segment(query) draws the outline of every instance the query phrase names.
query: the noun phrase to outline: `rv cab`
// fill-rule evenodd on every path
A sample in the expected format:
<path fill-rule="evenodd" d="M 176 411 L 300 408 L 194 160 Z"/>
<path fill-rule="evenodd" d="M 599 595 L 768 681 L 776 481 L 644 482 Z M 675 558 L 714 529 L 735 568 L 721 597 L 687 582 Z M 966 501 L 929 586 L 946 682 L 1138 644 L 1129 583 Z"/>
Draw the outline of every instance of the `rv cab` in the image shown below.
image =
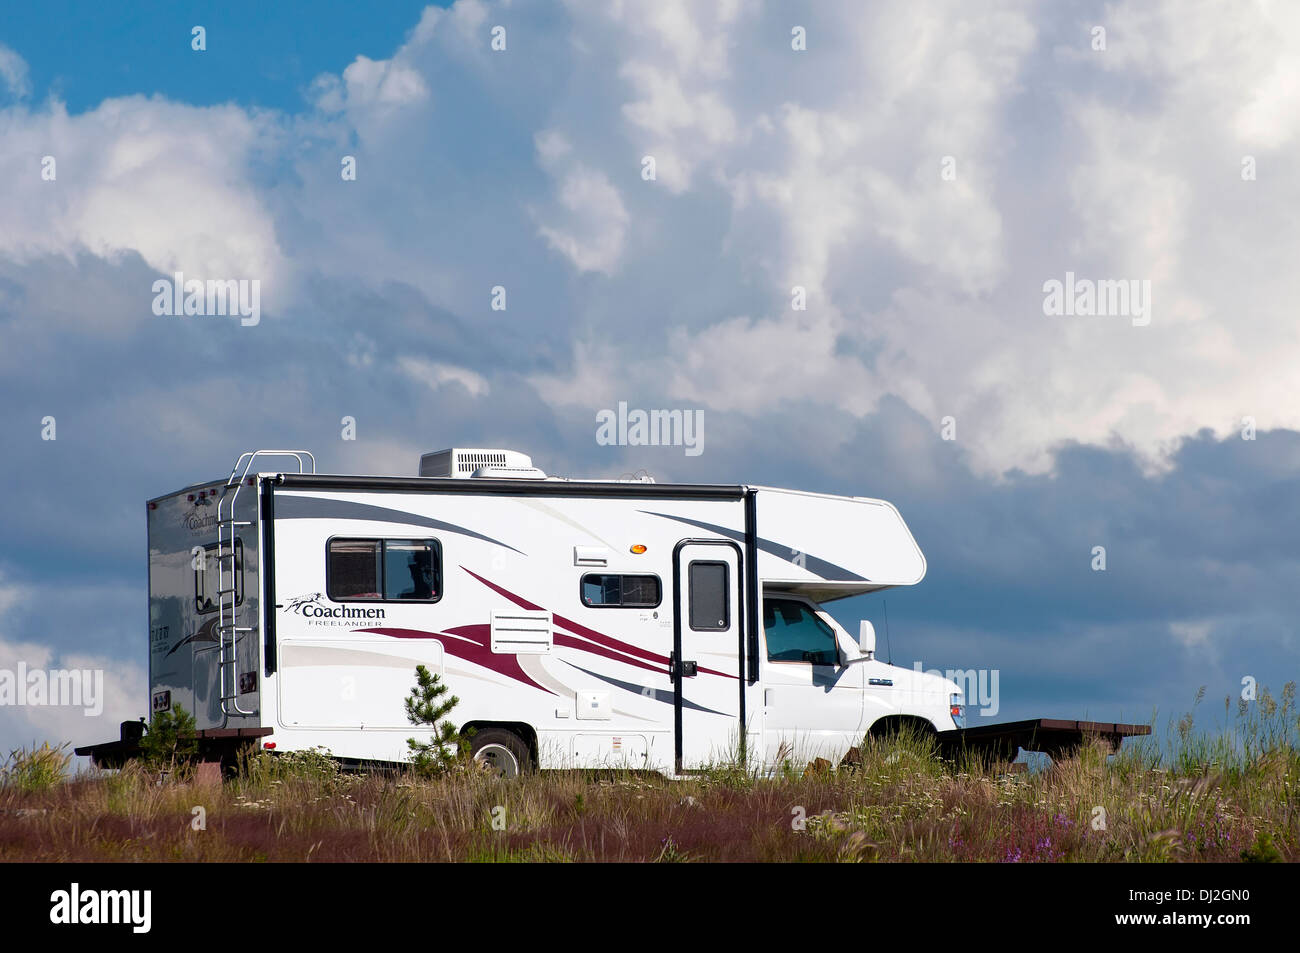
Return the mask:
<path fill-rule="evenodd" d="M 767 592 L 763 599 L 764 683 L 763 746 L 765 760 L 771 765 L 783 759 L 804 760 L 841 753 L 861 741 L 866 732 L 885 719 L 914 716 L 948 730 L 954 705 L 961 705 L 957 684 L 923 673 L 886 664 L 874 657 L 874 630 L 869 621 L 862 622 L 863 641 L 855 641 L 820 604 L 808 597 L 789 592 Z"/>

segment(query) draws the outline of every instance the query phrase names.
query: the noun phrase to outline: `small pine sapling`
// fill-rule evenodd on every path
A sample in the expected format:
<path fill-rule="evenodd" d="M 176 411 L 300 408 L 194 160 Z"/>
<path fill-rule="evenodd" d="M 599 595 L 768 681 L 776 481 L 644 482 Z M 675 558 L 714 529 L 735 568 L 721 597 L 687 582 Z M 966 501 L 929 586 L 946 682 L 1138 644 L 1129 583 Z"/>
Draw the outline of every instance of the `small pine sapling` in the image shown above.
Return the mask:
<path fill-rule="evenodd" d="M 459 733 L 455 725 L 445 718 L 460 701 L 455 695 L 442 699 L 448 688 L 437 674 L 431 673 L 425 665 L 418 665 L 416 669 L 417 683 L 405 701 L 407 717 L 412 724 L 434 726 L 433 738 L 426 742 L 411 738 L 406 739 L 413 768 L 420 777 L 433 777 L 445 774 L 469 754 L 469 737 Z"/>

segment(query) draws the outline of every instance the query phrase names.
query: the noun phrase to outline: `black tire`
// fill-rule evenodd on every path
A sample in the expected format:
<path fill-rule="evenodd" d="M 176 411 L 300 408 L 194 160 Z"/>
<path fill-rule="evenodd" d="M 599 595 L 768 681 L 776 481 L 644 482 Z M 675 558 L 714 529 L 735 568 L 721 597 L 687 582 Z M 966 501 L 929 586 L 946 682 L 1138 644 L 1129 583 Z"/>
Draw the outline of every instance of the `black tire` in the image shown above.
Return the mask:
<path fill-rule="evenodd" d="M 907 718 L 899 720 L 894 720 L 881 727 L 873 726 L 868 735 L 870 740 L 887 748 L 896 748 L 906 741 L 908 748 L 897 750 L 889 756 L 892 761 L 896 759 L 906 750 L 910 751 L 912 744 L 919 745 L 922 750 L 929 750 L 937 753 L 937 732 L 933 725 L 921 719 Z"/>
<path fill-rule="evenodd" d="M 485 728 L 477 731 L 471 739 L 470 749 L 473 760 L 503 779 L 509 779 L 533 772 L 533 766 L 530 752 L 525 742 L 514 733 L 506 729 L 496 728 Z"/>
<path fill-rule="evenodd" d="M 924 740 L 935 737 L 937 733 L 933 725 L 928 722 L 918 718 L 890 719 L 884 726 L 873 725 L 868 733 L 869 737 L 887 743 L 895 743 L 905 737 L 912 737 Z"/>

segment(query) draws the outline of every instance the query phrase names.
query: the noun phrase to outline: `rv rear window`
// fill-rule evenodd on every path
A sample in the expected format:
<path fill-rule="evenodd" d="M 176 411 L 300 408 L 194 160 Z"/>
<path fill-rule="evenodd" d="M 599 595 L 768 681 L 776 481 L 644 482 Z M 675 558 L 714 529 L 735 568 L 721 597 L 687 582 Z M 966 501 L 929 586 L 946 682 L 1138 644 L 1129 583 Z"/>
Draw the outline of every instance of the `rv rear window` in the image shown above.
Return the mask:
<path fill-rule="evenodd" d="M 404 601 L 433 602 L 441 598 L 441 549 L 437 540 L 379 539 L 335 539 L 327 542 L 327 595 L 333 601 Z"/>
<path fill-rule="evenodd" d="M 194 552 L 192 561 L 194 568 L 196 610 L 199 614 L 218 611 L 219 590 L 221 586 L 221 574 L 218 569 L 217 544 L 210 544 L 202 548 L 202 553 Z M 228 588 L 233 582 L 236 607 L 243 603 L 243 541 L 236 537 L 233 560 L 226 565 L 225 582 Z M 233 561 L 233 578 L 229 563 Z"/>
<path fill-rule="evenodd" d="M 585 574 L 581 581 L 582 603 L 590 607 L 626 607 L 649 608 L 657 607 L 661 601 L 661 583 L 658 576 L 649 575 Z"/>

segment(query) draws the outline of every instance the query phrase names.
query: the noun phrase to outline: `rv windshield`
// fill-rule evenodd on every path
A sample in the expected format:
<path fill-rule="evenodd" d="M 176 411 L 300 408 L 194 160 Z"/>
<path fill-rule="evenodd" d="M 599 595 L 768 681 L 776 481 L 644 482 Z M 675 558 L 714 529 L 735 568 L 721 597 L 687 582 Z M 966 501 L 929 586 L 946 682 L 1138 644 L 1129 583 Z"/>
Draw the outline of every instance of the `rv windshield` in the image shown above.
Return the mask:
<path fill-rule="evenodd" d="M 817 616 L 812 606 L 800 600 L 768 597 L 764 601 L 764 626 L 769 662 L 799 662 L 835 666 L 838 662 L 838 648 L 833 630 Z"/>

